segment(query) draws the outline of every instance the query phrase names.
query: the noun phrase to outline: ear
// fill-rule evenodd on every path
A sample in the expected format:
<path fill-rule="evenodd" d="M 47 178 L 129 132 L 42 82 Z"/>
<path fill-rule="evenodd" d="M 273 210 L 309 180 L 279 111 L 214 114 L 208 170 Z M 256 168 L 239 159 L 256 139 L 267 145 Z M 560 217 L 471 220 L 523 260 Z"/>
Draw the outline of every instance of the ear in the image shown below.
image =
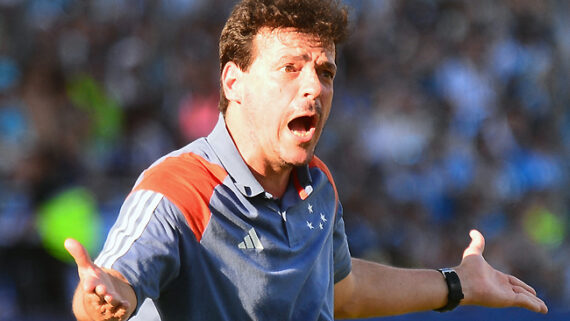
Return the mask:
<path fill-rule="evenodd" d="M 222 71 L 221 78 L 221 84 L 223 88 L 226 99 L 231 102 L 232 101 L 241 104 L 241 99 L 242 95 L 241 88 L 241 83 L 243 72 L 235 63 L 230 61 L 231 62 L 226 63 Z"/>

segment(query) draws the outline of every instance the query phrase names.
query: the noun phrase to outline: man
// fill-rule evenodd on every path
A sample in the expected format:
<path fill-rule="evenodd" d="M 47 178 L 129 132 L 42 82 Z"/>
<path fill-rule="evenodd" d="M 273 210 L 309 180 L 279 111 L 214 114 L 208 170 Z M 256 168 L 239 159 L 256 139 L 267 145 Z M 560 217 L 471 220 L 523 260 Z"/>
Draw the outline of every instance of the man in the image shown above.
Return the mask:
<path fill-rule="evenodd" d="M 234 9 L 222 32 L 220 43 L 221 77 L 220 119 L 212 133 L 160 159 L 141 175 L 126 200 L 102 251 L 94 264 L 80 244 L 70 238 L 65 245 L 77 262 L 80 282 L 72 303 L 78 320 L 125 320 L 135 313 L 146 298 L 153 300 L 163 320 L 330 320 L 337 318 L 381 316 L 433 309 L 450 310 L 460 303 L 497 307 L 517 306 L 545 313 L 547 308 L 530 287 L 514 277 L 494 270 L 483 258 L 484 239 L 478 231 L 471 231 L 472 242 L 465 251 L 461 264 L 453 270 L 400 269 L 350 258 L 337 191 L 328 169 L 313 153 L 332 105 L 336 45 L 344 38 L 348 14 L 336 1 L 310 0 L 243 0 Z"/>

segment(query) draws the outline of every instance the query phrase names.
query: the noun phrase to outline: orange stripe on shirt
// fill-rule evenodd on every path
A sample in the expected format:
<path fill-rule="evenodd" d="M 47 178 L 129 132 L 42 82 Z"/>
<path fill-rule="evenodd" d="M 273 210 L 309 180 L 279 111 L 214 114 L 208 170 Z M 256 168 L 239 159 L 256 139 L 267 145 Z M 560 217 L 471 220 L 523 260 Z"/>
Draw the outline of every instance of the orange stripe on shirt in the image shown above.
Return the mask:
<path fill-rule="evenodd" d="M 309 196 L 303 186 L 301 186 L 298 176 L 297 170 L 298 169 L 294 168 L 291 174 L 293 178 L 293 182 L 296 189 L 300 198 L 303 200 L 304 200 Z"/>
<path fill-rule="evenodd" d="M 182 212 L 186 219 L 188 224 L 199 242 L 210 219 L 211 215 L 209 204 L 211 197 L 216 186 L 220 185 L 228 175 L 224 168 L 218 165 L 210 163 L 203 158 L 193 153 L 187 153 L 178 156 L 168 157 L 161 162 L 145 171 L 142 180 L 134 187 L 133 191 L 142 190 L 151 190 L 162 194 L 169 200 Z"/>
<path fill-rule="evenodd" d="M 339 198 L 338 192 L 334 181 L 331 173 L 327 166 L 316 156 L 315 155 L 311 161 L 310 160 L 309 167 L 311 168 L 316 167 L 322 170 L 325 174 L 332 185 L 335 195 L 335 214 L 336 212 L 336 208 L 338 204 Z"/>

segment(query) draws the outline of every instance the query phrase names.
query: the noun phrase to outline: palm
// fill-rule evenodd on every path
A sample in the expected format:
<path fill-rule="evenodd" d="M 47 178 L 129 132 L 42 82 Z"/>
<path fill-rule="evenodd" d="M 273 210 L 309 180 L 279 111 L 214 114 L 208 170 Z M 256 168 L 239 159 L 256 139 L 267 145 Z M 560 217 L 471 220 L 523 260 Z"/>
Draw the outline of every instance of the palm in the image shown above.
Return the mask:
<path fill-rule="evenodd" d="M 538 312 L 546 313 L 548 309 L 542 300 L 537 297 L 535 290 L 514 276 L 505 274 L 495 269 L 486 262 L 482 255 L 485 245 L 485 241 L 482 235 L 474 229 L 470 234 L 472 240 L 470 245 L 464 252 L 462 261 L 460 265 L 457 269 L 460 274 L 461 279 L 465 281 L 463 284 L 465 294 L 465 304 L 472 304 L 490 307 L 520 307 L 529 309 Z"/>

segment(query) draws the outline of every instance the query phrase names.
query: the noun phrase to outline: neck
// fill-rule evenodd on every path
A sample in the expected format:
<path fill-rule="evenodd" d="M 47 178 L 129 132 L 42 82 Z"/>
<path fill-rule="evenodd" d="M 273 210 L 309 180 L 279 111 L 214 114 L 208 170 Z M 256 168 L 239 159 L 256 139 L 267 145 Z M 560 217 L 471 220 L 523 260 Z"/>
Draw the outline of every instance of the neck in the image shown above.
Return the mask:
<path fill-rule="evenodd" d="M 230 110 L 227 111 L 225 119 L 228 131 L 234 142 L 242 158 L 256 179 L 264 189 L 267 192 L 277 198 L 281 198 L 287 187 L 293 166 L 285 164 L 276 164 L 265 158 L 263 152 L 257 145 L 252 143 L 256 140 L 250 134 L 244 126 L 235 126 L 234 121 L 244 121 L 233 115 L 228 115 Z"/>
<path fill-rule="evenodd" d="M 286 189 L 289 182 L 289 178 L 292 170 L 292 168 L 285 170 L 277 171 L 279 172 L 265 170 L 264 172 L 260 172 L 254 168 L 252 166 L 248 165 L 255 178 L 259 182 L 266 192 L 270 193 L 273 197 L 277 198 L 281 198 L 285 192 Z"/>

